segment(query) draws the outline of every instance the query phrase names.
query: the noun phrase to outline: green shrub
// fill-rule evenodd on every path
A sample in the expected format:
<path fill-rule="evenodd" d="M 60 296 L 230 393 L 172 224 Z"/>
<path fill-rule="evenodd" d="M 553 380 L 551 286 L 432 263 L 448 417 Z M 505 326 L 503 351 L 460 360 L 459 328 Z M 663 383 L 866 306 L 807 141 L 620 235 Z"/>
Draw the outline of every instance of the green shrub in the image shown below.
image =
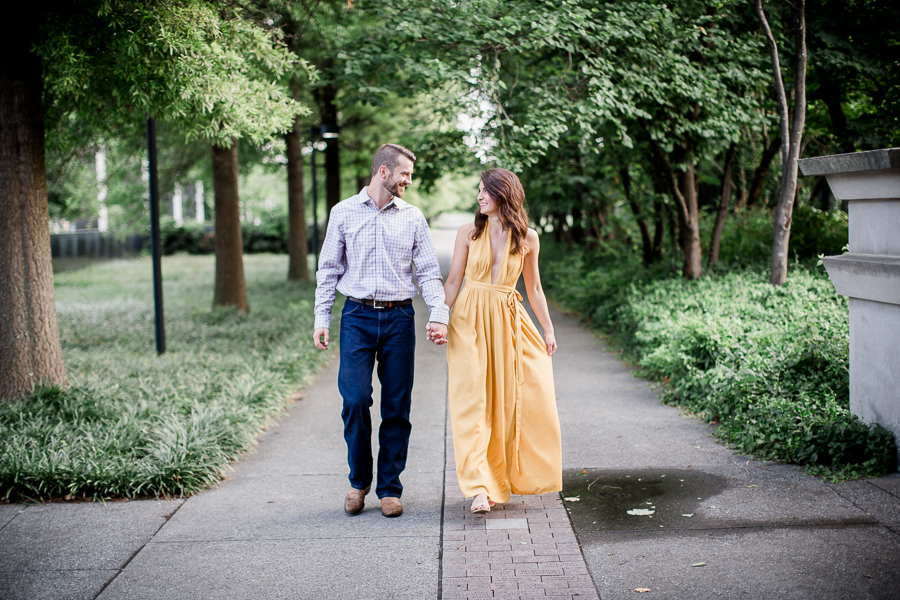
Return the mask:
<path fill-rule="evenodd" d="M 242 223 L 242 239 L 245 253 L 267 253 L 286 254 L 288 250 L 288 225 L 286 216 L 282 215 L 277 218 L 269 217 L 261 220 L 260 224 Z"/>
<path fill-rule="evenodd" d="M 215 232 L 211 225 L 187 220 L 179 226 L 171 216 L 165 215 L 160 218 L 160 237 L 163 255 L 169 255 L 180 253 L 202 255 L 214 253 L 215 248 Z M 289 239 L 287 217 L 280 213 L 265 213 L 259 224 L 245 221 L 241 223 L 243 251 L 247 254 L 265 253 L 284 254 L 288 252 Z M 312 236 L 311 231 L 307 231 L 307 237 L 311 245 Z M 313 252 L 311 246 L 308 251 Z"/>
<path fill-rule="evenodd" d="M 211 310 L 214 266 L 213 257 L 167 256 L 163 263 L 167 352 L 159 357 L 155 353 L 151 270 L 148 258 L 107 262 L 82 270 L 56 274 L 56 296 L 63 352 L 71 384 L 68 389 L 41 388 L 20 401 L 0 402 L 0 499 L 37 499 L 79 496 L 100 498 L 187 495 L 216 484 L 228 468 L 229 462 L 251 447 L 260 431 L 278 415 L 329 356 L 313 347 L 311 337 L 314 284 L 285 281 L 286 258 L 267 255 L 245 257 L 250 314 L 224 309 Z"/>
<path fill-rule="evenodd" d="M 730 268 L 766 265 L 770 262 L 773 236 L 773 224 L 771 210 L 764 208 L 749 208 L 728 216 L 722 236 L 719 255 L 720 267 L 716 270 L 726 270 Z M 839 255 L 848 241 L 848 222 L 846 213 L 838 210 L 823 212 L 813 207 L 803 205 L 793 210 L 789 250 L 792 259 L 808 265 L 815 264 L 818 254 Z M 701 221 L 701 237 L 704 258 L 708 256 L 712 229 L 715 219 L 713 214 L 707 214 Z"/>
<path fill-rule="evenodd" d="M 214 252 L 214 245 L 212 233 L 206 231 L 206 224 L 195 221 L 185 221 L 180 227 L 171 216 L 165 215 L 160 218 L 160 240 L 163 255 L 171 255 L 177 253 L 182 253 L 202 255 Z"/>
<path fill-rule="evenodd" d="M 712 274 L 691 283 L 677 276 L 676 264 L 642 268 L 636 259 L 619 256 L 607 261 L 600 253 L 555 248 L 550 244 L 543 254 L 542 278 L 551 298 L 583 316 L 608 333 L 611 340 L 652 379 L 663 381 L 663 402 L 678 405 L 708 421 L 722 424 L 716 432 L 741 452 L 803 465 L 808 471 L 837 478 L 882 474 L 894 468 L 895 448 L 891 435 L 879 426 L 868 425 L 849 413 L 849 315 L 847 298 L 837 296 L 826 275 L 794 268 L 784 286 L 770 286 L 767 272 L 749 269 Z"/>

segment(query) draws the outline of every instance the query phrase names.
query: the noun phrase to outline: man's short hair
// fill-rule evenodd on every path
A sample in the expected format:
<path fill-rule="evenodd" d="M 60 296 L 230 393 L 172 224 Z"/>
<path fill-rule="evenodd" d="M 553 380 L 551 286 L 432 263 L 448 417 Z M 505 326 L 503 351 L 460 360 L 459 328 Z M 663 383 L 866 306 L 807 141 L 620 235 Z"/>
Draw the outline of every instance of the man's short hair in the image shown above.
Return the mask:
<path fill-rule="evenodd" d="M 389 144 L 382 145 L 374 155 L 372 165 L 372 176 L 374 177 L 382 165 L 386 166 L 391 173 L 399 165 L 398 157 L 402 155 L 414 162 L 416 161 L 416 157 L 414 153 L 406 148 L 397 144 Z"/>

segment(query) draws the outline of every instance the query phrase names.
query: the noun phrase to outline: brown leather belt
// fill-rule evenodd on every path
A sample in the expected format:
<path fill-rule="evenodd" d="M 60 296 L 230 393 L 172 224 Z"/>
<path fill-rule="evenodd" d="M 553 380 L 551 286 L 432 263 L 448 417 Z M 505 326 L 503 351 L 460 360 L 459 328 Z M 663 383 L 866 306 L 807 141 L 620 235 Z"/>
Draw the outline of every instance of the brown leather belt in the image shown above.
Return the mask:
<path fill-rule="evenodd" d="M 363 304 L 367 306 L 371 306 L 376 309 L 394 308 L 398 307 L 411 305 L 413 301 L 412 298 L 396 301 L 383 301 L 368 299 L 359 299 L 348 297 L 347 299 L 357 303 Z"/>

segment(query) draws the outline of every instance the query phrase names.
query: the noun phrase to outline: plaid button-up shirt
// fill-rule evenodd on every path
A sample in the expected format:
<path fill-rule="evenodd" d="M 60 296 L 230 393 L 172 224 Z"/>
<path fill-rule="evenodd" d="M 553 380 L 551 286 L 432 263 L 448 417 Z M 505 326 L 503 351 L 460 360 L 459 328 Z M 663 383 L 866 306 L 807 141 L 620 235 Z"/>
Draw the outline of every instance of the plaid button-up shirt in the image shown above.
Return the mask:
<path fill-rule="evenodd" d="M 329 328 L 336 290 L 348 297 L 389 301 L 404 300 L 415 296 L 418 292 L 413 282 L 412 267 L 415 263 L 415 279 L 430 310 L 430 321 L 448 324 L 450 311 L 446 305 L 439 264 L 425 218 L 421 210 L 396 197 L 380 211 L 367 193 L 366 187 L 360 193 L 337 204 L 331 211 L 326 237 L 320 254 L 315 307 L 315 328 Z"/>

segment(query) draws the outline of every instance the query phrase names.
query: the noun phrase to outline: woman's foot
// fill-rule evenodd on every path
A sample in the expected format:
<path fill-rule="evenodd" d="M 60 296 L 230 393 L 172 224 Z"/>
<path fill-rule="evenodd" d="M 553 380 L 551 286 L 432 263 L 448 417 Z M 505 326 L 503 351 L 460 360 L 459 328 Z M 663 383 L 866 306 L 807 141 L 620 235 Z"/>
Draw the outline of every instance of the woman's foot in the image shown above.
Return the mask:
<path fill-rule="evenodd" d="M 479 494 L 474 497 L 471 508 L 472 514 L 482 514 L 489 513 L 491 508 L 495 504 L 491 502 L 486 494 Z"/>

